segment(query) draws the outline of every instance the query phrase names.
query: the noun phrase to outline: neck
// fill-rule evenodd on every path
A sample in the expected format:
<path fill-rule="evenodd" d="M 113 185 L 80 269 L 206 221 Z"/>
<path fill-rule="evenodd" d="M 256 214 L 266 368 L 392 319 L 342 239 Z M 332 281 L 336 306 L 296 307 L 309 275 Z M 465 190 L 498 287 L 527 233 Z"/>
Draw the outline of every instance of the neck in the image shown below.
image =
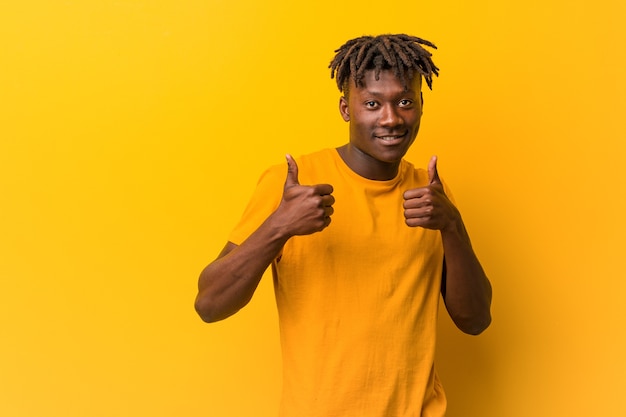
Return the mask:
<path fill-rule="evenodd" d="M 336 149 L 340 156 L 349 168 L 357 174 L 365 178 L 372 180 L 383 181 L 390 180 L 396 177 L 399 169 L 400 161 L 394 162 L 385 162 L 377 160 L 348 143 Z"/>

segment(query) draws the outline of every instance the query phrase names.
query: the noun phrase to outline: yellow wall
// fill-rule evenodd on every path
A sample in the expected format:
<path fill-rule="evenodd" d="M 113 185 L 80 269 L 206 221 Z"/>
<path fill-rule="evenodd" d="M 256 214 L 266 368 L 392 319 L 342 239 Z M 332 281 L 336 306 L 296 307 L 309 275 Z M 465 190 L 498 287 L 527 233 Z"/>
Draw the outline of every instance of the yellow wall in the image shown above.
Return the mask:
<path fill-rule="evenodd" d="M 323 147 L 338 146 L 346 140 L 346 129 L 337 112 L 338 93 L 327 69 L 333 50 L 350 37 L 383 32 L 410 32 L 434 41 L 441 48 L 434 57 L 442 70 L 433 92 L 427 92 L 423 128 L 409 158 L 423 165 L 433 152 L 440 156 L 439 171 L 452 186 L 475 246 L 494 284 L 493 326 L 479 339 L 459 334 L 443 316 L 438 365 L 450 398 L 450 416 L 481 417 L 625 416 L 624 388 L 626 381 L 624 237 L 625 233 L 626 67 L 626 6 L 622 0 L 435 1 L 316 1 L 309 4 L 284 0 L 152 0 L 25 0 L 0 3 L 0 416 L 172 416 L 259 417 L 275 415 L 280 387 L 280 356 L 270 280 L 264 280 L 254 301 L 238 315 L 219 324 L 205 325 L 195 316 L 192 305 L 198 271 L 219 252 L 264 166 L 282 161 L 285 152 L 297 155 Z"/>

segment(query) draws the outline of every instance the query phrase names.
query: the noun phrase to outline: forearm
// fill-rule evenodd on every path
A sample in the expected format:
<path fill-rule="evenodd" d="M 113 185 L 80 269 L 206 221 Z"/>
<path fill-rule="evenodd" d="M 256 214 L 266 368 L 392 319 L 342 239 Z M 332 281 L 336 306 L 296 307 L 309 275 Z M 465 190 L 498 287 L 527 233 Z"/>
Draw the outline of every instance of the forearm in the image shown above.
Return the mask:
<path fill-rule="evenodd" d="M 469 236 L 459 215 L 457 221 L 448 228 L 441 231 L 445 256 L 446 276 L 445 291 L 443 295 L 448 312 L 455 323 L 463 332 L 470 334 L 479 334 L 487 328 L 491 321 L 490 309 L 492 294 L 491 285 L 481 265 L 472 248 Z"/>
<path fill-rule="evenodd" d="M 204 321 L 212 322 L 224 319 L 237 312 L 250 301 L 266 269 L 280 253 L 287 240 L 293 236 L 310 234 L 320 232 L 330 224 L 330 217 L 333 212 L 332 186 L 328 184 L 320 184 L 309 186 L 300 185 L 298 181 L 298 166 L 291 156 L 287 155 L 288 169 L 281 201 L 277 208 L 254 233 L 239 246 L 229 243 L 215 261 L 210 264 L 203 270 L 199 279 L 199 289 L 195 304 L 196 310 Z"/>
<path fill-rule="evenodd" d="M 288 237 L 280 228 L 276 226 L 270 217 L 245 241 L 239 246 L 229 243 L 224 249 L 218 258 L 206 267 L 202 272 L 199 279 L 199 289 L 195 304 L 196 310 L 203 320 L 207 322 L 215 322 L 226 318 L 236 313 L 250 301 L 266 269 L 279 254 Z"/>

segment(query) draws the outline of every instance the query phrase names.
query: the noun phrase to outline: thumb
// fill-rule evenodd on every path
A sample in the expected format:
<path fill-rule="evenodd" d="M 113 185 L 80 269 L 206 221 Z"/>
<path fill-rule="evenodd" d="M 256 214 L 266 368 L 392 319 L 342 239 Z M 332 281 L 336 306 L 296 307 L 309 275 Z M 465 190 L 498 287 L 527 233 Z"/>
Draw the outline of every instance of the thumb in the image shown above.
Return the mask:
<path fill-rule="evenodd" d="M 428 168 L 429 184 L 441 184 L 441 181 L 438 174 L 437 165 L 437 160 L 438 160 L 437 156 L 432 156 L 429 162 Z"/>
<path fill-rule="evenodd" d="M 286 158 L 288 166 L 287 176 L 285 182 L 285 189 L 286 189 L 295 185 L 299 185 L 298 174 L 298 166 L 293 158 L 290 154 L 286 154 Z"/>

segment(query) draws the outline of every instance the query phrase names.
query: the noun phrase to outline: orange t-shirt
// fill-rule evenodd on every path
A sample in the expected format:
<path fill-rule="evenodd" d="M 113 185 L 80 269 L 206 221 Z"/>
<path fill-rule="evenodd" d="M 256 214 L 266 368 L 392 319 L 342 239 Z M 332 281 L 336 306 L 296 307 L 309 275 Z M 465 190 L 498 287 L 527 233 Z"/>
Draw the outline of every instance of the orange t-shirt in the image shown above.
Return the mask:
<path fill-rule="evenodd" d="M 331 224 L 321 232 L 310 235 L 293 237 L 285 244 L 281 256 L 273 262 L 274 283 L 280 326 L 283 361 L 283 392 L 280 411 L 282 417 L 440 417 L 445 415 L 446 398 L 434 368 L 436 325 L 443 261 L 443 249 L 439 232 L 405 225 L 402 205 L 404 191 L 428 185 L 428 172 L 402 160 L 397 178 L 387 181 L 374 181 L 363 178 L 348 168 L 335 149 L 326 149 L 297 159 L 300 184 L 305 185 L 328 183 L 334 187 L 335 204 Z M 232 243 L 241 244 L 280 204 L 287 169 L 286 164 L 270 168 L 262 176 L 252 199 L 229 239 Z"/>

